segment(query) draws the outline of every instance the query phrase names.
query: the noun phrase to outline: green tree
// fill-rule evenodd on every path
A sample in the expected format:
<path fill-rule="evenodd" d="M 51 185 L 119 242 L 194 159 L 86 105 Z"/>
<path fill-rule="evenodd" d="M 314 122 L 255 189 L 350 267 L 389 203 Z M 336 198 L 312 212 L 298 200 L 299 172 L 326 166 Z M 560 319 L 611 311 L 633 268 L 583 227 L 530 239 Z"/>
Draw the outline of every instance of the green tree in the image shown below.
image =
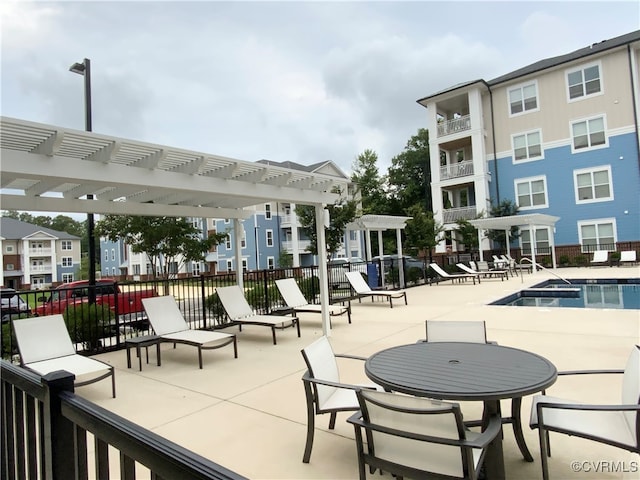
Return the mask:
<path fill-rule="evenodd" d="M 330 225 L 325 230 L 326 250 L 325 255 L 329 258 L 338 250 L 344 241 L 345 231 L 347 224 L 353 221 L 358 213 L 358 206 L 356 200 L 352 198 L 348 199 L 343 197 L 342 192 L 334 189 L 333 193 L 337 193 L 341 196 L 335 203 L 326 207 L 329 212 L 330 220 Z M 301 225 L 301 229 L 311 241 L 307 251 L 315 255 L 319 254 L 317 246 L 317 237 L 315 217 L 315 207 L 308 205 L 297 205 L 295 211 Z"/>
<path fill-rule="evenodd" d="M 431 178 L 429 144 L 429 130 L 420 128 L 416 135 L 412 136 L 407 143 L 403 152 L 393 158 L 388 173 L 388 187 L 391 206 L 389 214 L 402 215 L 411 207 L 417 204 L 422 205 L 428 212 L 433 210 L 430 190 Z"/>
<path fill-rule="evenodd" d="M 406 244 L 410 253 L 416 255 L 423 253 L 425 259 L 428 258 L 430 263 L 432 260 L 432 250 L 441 240 L 442 233 L 444 232 L 444 226 L 435 220 L 432 212 L 426 210 L 422 205 L 417 204 L 407 209 L 407 214 L 413 218 L 407 222 L 405 229 Z"/>
<path fill-rule="evenodd" d="M 496 205 L 492 203 L 492 206 L 490 210 L 490 217 L 496 217 L 513 216 L 517 215 L 519 208 L 515 203 L 508 199 L 505 199 Z M 488 230 L 486 236 L 501 247 L 506 247 L 506 236 L 504 230 Z M 519 230 L 517 226 L 512 226 L 510 229 L 510 239 L 517 239 L 519 236 Z"/>
<path fill-rule="evenodd" d="M 201 231 L 185 218 L 141 216 L 107 215 L 95 225 L 96 234 L 107 238 L 111 241 L 123 240 L 131 246 L 133 253 L 146 253 L 151 264 L 154 277 L 158 271 L 162 272 L 162 276 L 167 279 L 172 272 L 171 267 L 175 264 L 179 270 L 182 264 L 191 261 L 200 261 L 213 246 L 219 244 L 227 238 L 227 233 L 210 234 L 205 239 Z"/>
<path fill-rule="evenodd" d="M 377 165 L 378 157 L 377 153 L 367 148 L 364 152 L 357 156 L 352 166 L 352 170 L 351 181 L 356 184 L 361 197 L 362 209 L 362 214 L 382 214 L 386 213 L 387 207 L 386 197 L 384 187 L 386 182 L 386 178 L 380 175 Z"/>
<path fill-rule="evenodd" d="M 278 266 L 281 268 L 289 268 L 293 266 L 293 255 L 290 253 L 286 251 L 282 250 L 279 254 L 278 259 Z"/>
<path fill-rule="evenodd" d="M 464 244 L 466 252 L 471 252 L 478 249 L 479 245 L 478 236 L 478 232 L 477 228 L 472 225 L 468 220 L 464 219 L 460 219 L 456 221 L 457 225 L 456 231 L 460 240 Z"/>

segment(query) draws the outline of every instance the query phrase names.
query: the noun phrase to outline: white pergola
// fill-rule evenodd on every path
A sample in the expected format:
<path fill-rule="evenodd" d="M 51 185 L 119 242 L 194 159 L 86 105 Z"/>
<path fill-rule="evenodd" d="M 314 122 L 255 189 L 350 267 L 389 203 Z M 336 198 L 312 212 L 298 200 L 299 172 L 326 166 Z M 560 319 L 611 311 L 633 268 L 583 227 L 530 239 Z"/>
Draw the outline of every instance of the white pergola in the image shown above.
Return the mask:
<path fill-rule="evenodd" d="M 552 233 L 550 243 L 552 258 L 552 265 L 555 270 L 556 266 L 555 241 L 555 223 L 561 218 L 544 214 L 535 213 L 533 214 L 528 214 L 509 216 L 485 218 L 469 220 L 469 223 L 478 229 L 478 234 L 479 244 L 482 245 L 483 230 L 504 230 L 506 235 L 506 247 L 510 256 L 510 230 L 512 226 L 516 226 L 520 227 L 524 226 L 528 227 L 531 233 L 531 250 L 533 269 L 536 272 L 535 237 L 536 227 L 549 227 Z M 480 248 L 480 259 L 483 260 L 483 252 Z"/>
<path fill-rule="evenodd" d="M 382 258 L 384 254 L 383 247 L 382 232 L 391 229 L 396 229 L 396 238 L 398 257 L 400 260 L 403 254 L 402 249 L 401 232 L 405 227 L 408 220 L 412 219 L 412 217 L 380 215 L 374 215 L 368 214 L 363 215 L 347 225 L 347 232 L 351 230 L 358 230 L 365 231 L 366 251 L 367 261 L 371 261 L 372 257 L 370 231 L 377 231 L 378 236 L 379 256 Z M 403 262 L 399 262 L 400 275 L 399 275 L 401 286 L 404 289 L 404 279 Z M 382 275 L 382 285 L 384 288 L 384 275 Z"/>
<path fill-rule="evenodd" d="M 175 216 L 234 219 L 236 265 L 241 265 L 241 221 L 253 213 L 248 207 L 269 202 L 284 202 L 313 205 L 315 210 L 319 251 L 326 251 L 324 230 L 325 206 L 336 201 L 339 195 L 331 193 L 333 186 L 345 191 L 347 180 L 343 178 L 251 162 L 205 153 L 32 122 L 0 116 L 0 208 L 7 210 L 162 216 Z M 330 333 L 329 321 L 326 259 L 319 255 L 319 273 L 324 334 Z M 237 276 L 242 284 L 242 275 Z"/>

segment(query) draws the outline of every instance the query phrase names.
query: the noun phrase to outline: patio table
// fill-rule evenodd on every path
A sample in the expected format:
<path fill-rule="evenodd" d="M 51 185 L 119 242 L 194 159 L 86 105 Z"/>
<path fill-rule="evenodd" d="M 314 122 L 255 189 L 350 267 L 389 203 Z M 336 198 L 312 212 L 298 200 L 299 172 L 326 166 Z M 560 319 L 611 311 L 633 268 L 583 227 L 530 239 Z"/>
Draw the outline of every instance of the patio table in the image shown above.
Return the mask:
<path fill-rule="evenodd" d="M 484 403 L 484 418 L 500 413 L 500 399 L 520 399 L 524 396 L 544 390 L 554 383 L 557 377 L 556 367 L 548 360 L 539 355 L 519 349 L 493 344 L 450 342 L 421 342 L 413 344 L 397 346 L 379 352 L 369 357 L 365 363 L 365 373 L 373 381 L 388 390 L 418 396 L 447 400 L 480 401 Z M 500 433 L 489 446 L 485 462 L 487 478 L 492 480 L 505 478 L 502 438 Z M 526 459 L 528 452 L 520 425 L 514 430 L 518 444 Z"/>

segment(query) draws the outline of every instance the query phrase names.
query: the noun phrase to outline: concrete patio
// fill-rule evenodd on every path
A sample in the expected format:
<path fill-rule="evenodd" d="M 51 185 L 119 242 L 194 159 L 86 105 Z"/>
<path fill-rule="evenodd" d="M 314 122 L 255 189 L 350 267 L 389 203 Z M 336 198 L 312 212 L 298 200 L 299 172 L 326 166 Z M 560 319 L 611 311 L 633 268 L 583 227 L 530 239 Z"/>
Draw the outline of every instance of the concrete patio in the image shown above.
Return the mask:
<path fill-rule="evenodd" d="M 315 440 L 310 464 L 301 463 L 306 433 L 305 399 L 301 377 L 305 369 L 300 350 L 323 334 L 319 315 L 301 314 L 301 339 L 292 328 L 278 332 L 278 344 L 273 346 L 268 328 L 246 325 L 238 334 L 239 359 L 234 359 L 231 347 L 204 352 L 204 369 L 198 369 L 196 348 L 180 345 L 175 350 L 168 344 L 162 344 L 162 367 L 155 365 L 155 348 L 149 348 L 150 362 L 139 372 L 136 360 L 128 370 L 124 350 L 96 356 L 116 367 L 117 399 L 112 399 L 107 381 L 79 388 L 76 393 L 98 404 L 240 474 L 253 479 L 354 479 L 358 476 L 353 427 L 345 421 L 349 413 L 339 415 L 335 430 L 328 431 L 328 415 L 317 417 Z M 353 302 L 352 325 L 340 317 L 334 318 L 331 340 L 335 352 L 366 356 L 392 346 L 411 343 L 425 337 L 425 319 L 481 319 L 487 322 L 488 338 L 501 344 L 531 351 L 550 359 L 559 370 L 588 369 L 622 369 L 634 344 L 640 343 L 640 311 L 622 310 L 488 306 L 490 302 L 553 276 L 544 271 L 502 281 L 498 279 L 483 280 L 481 284 L 444 282 L 438 285 L 409 288 L 407 306 L 394 302 L 393 310 L 383 302 Z M 639 479 L 640 457 L 611 447 L 573 437 L 551 434 L 552 455 L 550 465 L 552 479 Z M 553 395 L 599 403 L 620 403 L 621 375 L 562 378 L 548 391 Z M 509 425 L 504 427 L 504 450 L 507 479 L 541 479 L 537 432 L 528 428 L 531 397 L 523 398 L 523 420 L 526 441 L 535 459 L 533 463 L 523 461 Z M 611 278 L 640 277 L 638 266 L 564 269 L 555 271 L 566 278 Z M 344 382 L 366 381 L 362 361 L 340 360 Z M 479 418 L 482 405 L 466 402 L 462 407 L 466 419 Z M 578 461 L 579 471 L 571 466 Z"/>

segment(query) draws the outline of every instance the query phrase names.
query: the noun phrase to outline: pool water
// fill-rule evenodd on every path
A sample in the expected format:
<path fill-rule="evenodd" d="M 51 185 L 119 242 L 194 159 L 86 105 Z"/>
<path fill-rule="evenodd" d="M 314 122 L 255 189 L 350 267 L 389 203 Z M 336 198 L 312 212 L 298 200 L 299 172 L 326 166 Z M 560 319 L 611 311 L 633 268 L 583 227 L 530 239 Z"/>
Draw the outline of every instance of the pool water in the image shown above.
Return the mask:
<path fill-rule="evenodd" d="M 632 278 L 630 279 L 568 279 L 570 284 L 557 280 L 550 280 L 536 285 L 529 289 L 525 289 L 491 303 L 491 305 L 546 307 L 590 308 L 603 309 L 640 309 L 640 279 Z"/>

